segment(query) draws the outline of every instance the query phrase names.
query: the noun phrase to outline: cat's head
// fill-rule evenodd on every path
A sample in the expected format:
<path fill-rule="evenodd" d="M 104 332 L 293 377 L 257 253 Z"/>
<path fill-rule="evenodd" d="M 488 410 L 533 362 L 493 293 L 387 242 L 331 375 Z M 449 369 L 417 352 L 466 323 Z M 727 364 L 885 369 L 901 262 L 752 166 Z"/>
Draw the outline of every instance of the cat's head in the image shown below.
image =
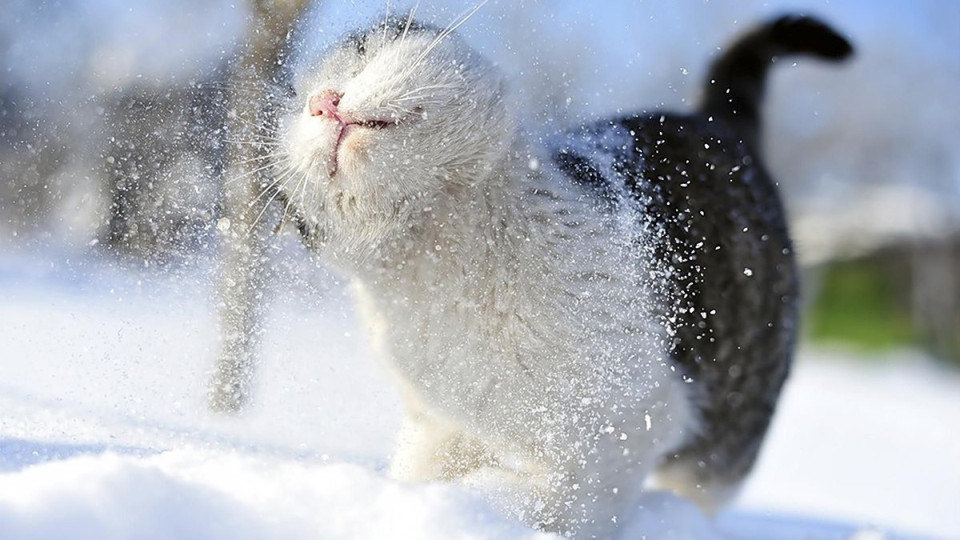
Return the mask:
<path fill-rule="evenodd" d="M 503 75 L 453 33 L 406 19 L 389 19 L 367 31 L 352 34 L 333 47 L 297 88 L 298 110 L 281 119 L 280 133 L 284 168 L 279 171 L 284 198 L 301 219 L 340 236 L 362 238 L 373 243 L 410 228 L 410 222 L 439 197 L 455 197 L 473 183 L 484 181 L 506 154 L 514 130 L 503 101 Z"/>

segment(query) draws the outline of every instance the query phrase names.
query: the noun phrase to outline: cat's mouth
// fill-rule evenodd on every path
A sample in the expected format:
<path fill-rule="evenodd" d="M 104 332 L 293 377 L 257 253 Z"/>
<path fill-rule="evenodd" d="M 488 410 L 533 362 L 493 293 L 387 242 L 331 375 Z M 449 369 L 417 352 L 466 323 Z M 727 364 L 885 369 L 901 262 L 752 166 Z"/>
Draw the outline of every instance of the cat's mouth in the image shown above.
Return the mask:
<path fill-rule="evenodd" d="M 417 119 L 422 115 L 422 108 L 417 106 L 414 110 L 405 116 L 399 118 L 381 119 L 370 119 L 362 120 L 345 117 L 338 118 L 339 122 L 339 130 L 329 163 L 328 168 L 329 175 L 332 179 L 339 169 L 340 156 L 341 148 L 351 133 L 356 130 L 365 130 L 380 131 L 393 129 L 401 125 Z"/>
<path fill-rule="evenodd" d="M 399 125 L 423 114 L 423 108 L 419 106 L 415 107 L 405 115 L 393 116 L 389 118 L 365 118 L 355 116 L 349 111 L 344 111 L 340 109 L 343 93 L 333 90 L 326 90 L 312 95 L 306 103 L 305 111 L 309 116 L 328 121 L 334 121 L 337 125 L 336 140 L 328 160 L 328 172 L 330 179 L 335 176 L 340 167 L 341 150 L 351 133 L 358 129 L 377 131 L 394 128 Z"/>
<path fill-rule="evenodd" d="M 345 141 L 352 132 L 357 129 L 366 129 L 379 131 L 396 127 L 400 122 L 396 120 L 386 120 L 375 119 L 371 120 L 356 120 L 340 123 L 337 138 L 329 163 L 328 173 L 332 179 L 339 169 L 339 160 L 341 148 Z"/>

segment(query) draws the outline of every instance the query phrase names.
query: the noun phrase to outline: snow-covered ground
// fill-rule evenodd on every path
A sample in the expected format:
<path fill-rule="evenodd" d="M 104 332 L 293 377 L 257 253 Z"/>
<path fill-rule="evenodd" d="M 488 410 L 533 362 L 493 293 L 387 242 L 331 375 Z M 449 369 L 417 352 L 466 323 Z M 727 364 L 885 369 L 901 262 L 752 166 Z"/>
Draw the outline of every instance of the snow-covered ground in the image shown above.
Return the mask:
<path fill-rule="evenodd" d="M 205 385 L 216 351 L 216 322 L 208 269 L 201 266 L 169 271 L 118 269 L 87 255 L 20 253 L 0 256 L 0 539 L 397 539 L 544 539 L 557 537 L 525 529 L 480 495 L 457 485 L 400 486 L 383 473 L 399 418 L 397 397 L 368 350 L 344 296 L 335 284 L 308 292 L 302 283 L 333 283 L 332 279 L 309 275 L 298 280 L 278 269 L 275 282 L 292 284 L 275 296 L 267 325 L 254 407 L 238 418 L 221 418 L 205 410 Z M 665 494 L 648 494 L 631 525 L 637 539 L 805 540 L 899 538 L 960 538 L 960 374 L 939 368 L 915 353 L 903 352 L 869 363 L 850 354 L 805 348 L 797 364 L 758 467 L 733 508 L 710 520 L 681 499 Z"/>

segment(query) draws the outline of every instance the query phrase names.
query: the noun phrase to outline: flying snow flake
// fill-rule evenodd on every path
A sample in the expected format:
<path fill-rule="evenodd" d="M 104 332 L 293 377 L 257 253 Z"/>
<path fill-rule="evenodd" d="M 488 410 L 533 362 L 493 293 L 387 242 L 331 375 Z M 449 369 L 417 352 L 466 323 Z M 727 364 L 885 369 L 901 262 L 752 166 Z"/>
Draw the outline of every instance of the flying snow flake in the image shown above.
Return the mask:
<path fill-rule="evenodd" d="M 753 273 L 752 269 L 748 268 L 744 268 L 743 273 L 745 276 L 749 277 L 753 275 Z"/>

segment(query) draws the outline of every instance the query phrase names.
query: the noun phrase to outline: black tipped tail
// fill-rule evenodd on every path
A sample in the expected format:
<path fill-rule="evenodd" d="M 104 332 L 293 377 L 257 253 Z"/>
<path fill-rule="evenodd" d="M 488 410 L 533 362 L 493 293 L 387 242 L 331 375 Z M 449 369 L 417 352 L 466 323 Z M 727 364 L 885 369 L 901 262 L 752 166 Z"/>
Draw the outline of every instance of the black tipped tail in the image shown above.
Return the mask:
<path fill-rule="evenodd" d="M 705 98 L 700 110 L 705 114 L 723 119 L 741 131 L 745 140 L 755 140 L 759 129 L 759 112 L 763 97 L 767 71 L 777 58 L 795 55 L 808 55 L 829 61 L 840 61 L 853 54 L 853 47 L 844 37 L 822 22 L 809 16 L 787 15 L 776 19 L 753 30 L 736 41 L 729 50 L 712 65 L 707 81 Z"/>
<path fill-rule="evenodd" d="M 853 48 L 847 39 L 821 21 L 808 16 L 796 15 L 789 15 L 778 18 L 768 25 L 770 46 L 772 55 L 807 54 L 827 60 L 842 60 L 850 56 L 853 52 Z"/>

